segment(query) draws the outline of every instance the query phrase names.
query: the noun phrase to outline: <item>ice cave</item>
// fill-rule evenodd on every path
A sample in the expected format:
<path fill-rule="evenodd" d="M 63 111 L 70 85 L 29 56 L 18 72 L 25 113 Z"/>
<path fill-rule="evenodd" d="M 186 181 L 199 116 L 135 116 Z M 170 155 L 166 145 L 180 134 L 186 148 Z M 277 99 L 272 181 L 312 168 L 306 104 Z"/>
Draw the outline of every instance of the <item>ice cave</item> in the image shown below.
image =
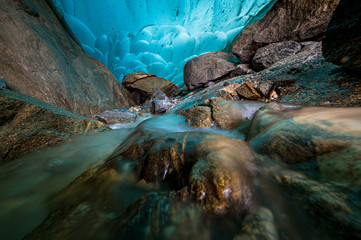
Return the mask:
<path fill-rule="evenodd" d="M 172 81 L 178 85 L 183 85 L 183 68 L 187 61 L 204 53 L 223 50 L 246 26 L 262 18 L 277 0 L 270 0 L 247 1 L 243 0 L 195 0 L 169 1 L 147 0 L 53 0 L 62 15 L 75 35 L 79 40 L 83 48 L 89 55 L 102 62 L 111 70 L 121 82 L 125 74 L 136 72 L 144 72 L 153 74 Z"/>

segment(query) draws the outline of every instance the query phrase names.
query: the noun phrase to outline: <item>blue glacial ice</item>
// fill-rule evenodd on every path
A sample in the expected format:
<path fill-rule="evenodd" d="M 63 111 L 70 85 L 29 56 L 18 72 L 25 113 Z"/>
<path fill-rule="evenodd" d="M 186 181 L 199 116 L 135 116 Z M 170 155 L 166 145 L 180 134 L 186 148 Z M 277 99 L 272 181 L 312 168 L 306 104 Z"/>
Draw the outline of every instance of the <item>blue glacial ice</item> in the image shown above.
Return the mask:
<path fill-rule="evenodd" d="M 56 7 L 80 42 L 85 52 L 94 58 L 104 63 L 121 82 L 124 75 L 135 72 L 148 72 L 172 81 L 178 85 L 183 85 L 183 68 L 187 61 L 195 57 L 208 52 L 222 50 L 248 25 L 262 18 L 277 0 L 145 0 L 53 0 Z"/>

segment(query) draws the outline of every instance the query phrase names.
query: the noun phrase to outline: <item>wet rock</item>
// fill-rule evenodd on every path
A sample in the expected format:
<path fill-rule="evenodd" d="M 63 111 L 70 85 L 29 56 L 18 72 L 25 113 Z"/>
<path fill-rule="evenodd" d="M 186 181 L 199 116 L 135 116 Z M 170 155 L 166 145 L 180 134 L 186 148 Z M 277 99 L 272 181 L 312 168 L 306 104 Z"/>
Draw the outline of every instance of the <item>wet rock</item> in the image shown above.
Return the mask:
<path fill-rule="evenodd" d="M 211 107 L 207 106 L 193 106 L 193 107 L 183 111 L 180 114 L 185 116 L 188 124 L 194 127 L 207 128 L 212 128 L 215 126 L 213 117 L 212 116 L 212 112 Z"/>
<path fill-rule="evenodd" d="M 282 42 L 291 40 L 296 42 L 321 39 L 325 29 L 331 17 L 333 12 L 338 4 L 339 0 L 329 0 L 325 1 L 319 0 L 315 1 L 301 0 L 285 0 L 283 1 L 277 1 L 266 15 L 265 17 L 255 23 L 248 26 L 244 29 L 232 48 L 232 52 L 244 63 L 251 63 L 252 60 L 258 48 L 260 48 L 271 43 Z"/>
<path fill-rule="evenodd" d="M 240 97 L 244 99 L 253 100 L 255 100 L 262 99 L 262 95 L 254 88 L 250 82 L 246 82 L 241 85 L 241 86 L 237 88 L 237 92 Z"/>
<path fill-rule="evenodd" d="M 0 78 L 0 89 L 6 89 L 7 87 L 7 86 L 4 80 Z"/>
<path fill-rule="evenodd" d="M 236 101 L 240 100 L 237 90 L 242 84 L 238 83 L 234 83 L 229 85 L 228 85 L 220 90 L 217 95 L 217 97 L 221 98 L 225 100 L 229 100 Z"/>
<path fill-rule="evenodd" d="M 158 87 L 154 92 L 152 97 L 151 104 L 151 112 L 154 114 L 163 114 L 168 111 L 169 108 L 173 105 L 170 100 L 165 93 L 163 93 Z"/>
<path fill-rule="evenodd" d="M 269 67 L 280 60 L 296 54 L 301 50 L 301 45 L 298 43 L 294 41 L 288 41 L 284 42 L 272 43 L 264 47 L 260 48 L 256 51 L 255 55 L 252 60 L 252 64 L 254 68 L 256 71 L 260 71 Z"/>
<path fill-rule="evenodd" d="M 1 37 L 0 42 L 0 76 L 5 79 L 8 88 L 21 93 L 44 101 L 80 115 L 91 116 L 105 110 L 134 105 L 134 101 L 131 94 L 124 88 L 109 70 L 101 63 L 92 58 L 83 51 L 80 46 L 65 29 L 63 25 L 51 9 L 47 1 L 17 1 L 7 0 L 2 2 L 0 8 L 1 24 L 0 33 Z"/>
<path fill-rule="evenodd" d="M 0 139 L 1 143 L 0 148 L 0 158 L 6 162 L 11 160 L 24 154 L 39 150 L 44 148 L 67 140 L 74 136 L 86 133 L 104 131 L 109 130 L 104 124 L 93 119 L 83 117 L 72 113 L 65 110 L 31 97 L 5 89 L 0 90 Z"/>
<path fill-rule="evenodd" d="M 124 123 L 131 123 L 135 121 L 137 117 L 137 116 L 134 112 L 123 109 L 115 109 L 113 110 L 109 110 L 105 111 L 102 113 L 95 116 L 94 118 L 99 121 L 103 122 L 109 125 L 109 124 Z"/>
<path fill-rule="evenodd" d="M 359 72 L 361 71 L 361 21 L 361 6 L 360 2 L 353 0 L 352 1 L 340 0 L 340 4 L 337 7 L 326 29 L 322 45 L 322 51 L 326 60 L 335 64 L 343 66 L 346 69 Z"/>
<path fill-rule="evenodd" d="M 231 72 L 237 69 L 236 64 L 232 63 L 234 56 L 230 54 L 222 52 L 210 52 L 212 53 L 205 54 L 188 61 L 184 68 L 184 82 L 190 90 L 202 87 L 206 84 L 211 81 L 220 81 L 228 78 Z"/>
<path fill-rule="evenodd" d="M 273 213 L 268 209 L 263 207 L 259 207 L 256 212 L 250 214 L 245 218 L 244 223 L 242 229 L 242 233 L 236 236 L 233 240 L 245 240 L 256 239 L 275 240 L 279 239 L 278 233 L 276 227 L 274 220 Z"/>
<path fill-rule="evenodd" d="M 163 78 L 158 77 L 152 74 L 138 72 L 138 73 L 129 74 L 125 76 L 122 82 L 122 85 L 131 92 L 134 96 L 138 104 L 143 104 L 147 100 L 151 99 L 152 95 L 156 91 L 157 87 L 169 97 L 177 91 L 177 86 L 172 82 Z"/>

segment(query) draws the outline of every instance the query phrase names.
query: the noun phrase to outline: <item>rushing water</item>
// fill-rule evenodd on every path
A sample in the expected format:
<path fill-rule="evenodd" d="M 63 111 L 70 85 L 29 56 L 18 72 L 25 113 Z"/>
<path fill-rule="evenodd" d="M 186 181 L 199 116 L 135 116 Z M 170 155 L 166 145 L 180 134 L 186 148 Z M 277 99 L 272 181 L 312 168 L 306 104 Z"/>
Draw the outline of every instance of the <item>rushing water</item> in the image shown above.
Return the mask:
<path fill-rule="evenodd" d="M 344 220 L 340 228 L 350 227 L 352 236 L 359 236 L 360 217 L 359 213 L 360 181 L 354 181 L 352 187 L 325 181 L 318 175 L 320 164 L 314 164 L 315 159 L 291 166 L 264 155 L 255 155 L 248 150 L 248 143 L 244 143 L 245 136 L 235 131 L 223 131 L 219 129 L 201 129 L 188 126 L 183 118 L 172 114 L 145 120 L 137 128 L 130 127 L 90 136 L 82 136 L 72 141 L 0 166 L 0 239 L 20 239 L 35 229 L 27 238 L 32 239 L 100 239 L 139 238 L 182 239 L 186 238 L 209 239 L 301 239 L 340 239 L 347 235 L 343 230 L 332 232 L 333 226 Z M 309 111 L 318 122 L 326 123 L 338 116 L 320 112 Z M 357 128 L 356 135 L 361 122 L 353 117 L 356 113 L 348 115 L 351 121 L 336 120 L 339 125 Z M 337 202 L 339 195 L 350 209 L 346 210 Z M 170 150 L 169 161 L 157 153 Z M 202 194 L 192 202 L 192 190 Z M 332 189 L 336 203 L 327 195 Z M 307 112 L 300 111 L 301 118 L 307 119 Z M 176 160 L 184 163 L 184 167 L 176 167 Z M 217 195 L 218 189 L 222 190 L 218 198 L 211 195 Z M 251 146 L 260 144 L 251 140 Z M 196 188 L 206 186 L 203 192 Z M 206 182 L 209 178 L 217 182 Z M 278 115 L 273 111 L 273 117 Z M 146 153 L 149 157 L 143 158 Z"/>

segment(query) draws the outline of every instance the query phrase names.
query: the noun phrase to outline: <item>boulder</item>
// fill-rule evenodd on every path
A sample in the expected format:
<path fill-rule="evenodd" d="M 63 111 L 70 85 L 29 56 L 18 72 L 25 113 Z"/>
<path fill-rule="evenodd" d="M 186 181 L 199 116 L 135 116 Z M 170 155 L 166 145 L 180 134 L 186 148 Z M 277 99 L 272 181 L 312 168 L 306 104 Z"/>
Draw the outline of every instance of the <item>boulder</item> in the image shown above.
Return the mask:
<path fill-rule="evenodd" d="M 252 60 L 258 48 L 260 48 L 271 43 L 282 42 L 291 40 L 296 42 L 321 39 L 325 29 L 331 17 L 333 12 L 338 4 L 339 0 L 317 0 L 313 1 L 305 0 L 284 0 L 282 1 L 277 1 L 273 6 L 271 10 L 267 13 L 265 17 L 255 23 L 248 26 L 243 30 L 241 34 L 232 47 L 232 53 L 236 55 L 243 63 L 251 63 Z"/>
<path fill-rule="evenodd" d="M 258 49 L 252 60 L 252 63 L 253 67 L 256 71 L 260 71 L 265 69 L 269 67 L 273 64 L 283 59 L 296 54 L 301 50 L 301 45 L 298 43 L 294 41 L 285 41 L 287 42 L 283 42 L 273 43 L 266 46 Z"/>
<path fill-rule="evenodd" d="M 113 110 L 109 110 L 102 112 L 104 113 L 99 114 L 94 117 L 97 120 L 103 122 L 107 124 L 126 123 L 130 123 L 134 122 L 137 118 L 137 114 L 134 113 L 134 112 L 123 109 L 115 109 Z"/>
<path fill-rule="evenodd" d="M 78 115 L 31 97 L 5 89 L 0 91 L 0 110 L 1 114 L 0 119 L 0 159 L 6 162 L 18 157 L 21 155 L 42 149 L 47 147 L 67 140 L 74 136 L 92 132 L 107 131 L 108 129 L 104 124 L 98 121 Z"/>
<path fill-rule="evenodd" d="M 340 65 L 347 69 L 360 72 L 361 70 L 361 2 L 354 0 L 341 0 L 333 15 L 325 32 L 322 44 L 322 51 L 326 60 L 335 64 Z"/>
<path fill-rule="evenodd" d="M 8 88 L 21 93 L 41 100 L 81 115 L 91 116 L 102 111 L 135 104 L 131 95 L 119 82 L 105 66 L 85 53 L 77 42 L 66 31 L 63 26 L 46 1 L 22 1 L 4 0 L 0 6 L 0 17 L 1 21 L 0 36 L 0 77 L 6 80 Z"/>
<path fill-rule="evenodd" d="M 136 100 L 138 104 L 143 104 L 147 100 L 151 99 L 152 95 L 156 91 L 157 87 L 169 97 L 177 93 L 178 87 L 172 82 L 163 78 L 158 77 L 152 74 L 139 72 L 126 75 L 122 81 L 122 85 L 132 93 Z"/>
<path fill-rule="evenodd" d="M 210 52 L 212 53 L 205 54 L 195 58 L 187 62 L 184 68 L 184 82 L 190 90 L 202 87 L 209 82 L 215 82 L 219 81 L 224 80 L 230 77 L 231 72 L 237 69 L 237 66 L 233 63 L 235 60 L 233 55 L 228 53 L 220 52 Z"/>
<path fill-rule="evenodd" d="M 7 86 L 4 80 L 0 78 L 0 89 L 6 89 L 7 87 Z"/>
<path fill-rule="evenodd" d="M 165 93 L 163 93 L 158 87 L 153 94 L 151 102 L 151 112 L 154 114 L 163 114 L 168 111 L 169 108 L 173 105 L 170 100 Z"/>

